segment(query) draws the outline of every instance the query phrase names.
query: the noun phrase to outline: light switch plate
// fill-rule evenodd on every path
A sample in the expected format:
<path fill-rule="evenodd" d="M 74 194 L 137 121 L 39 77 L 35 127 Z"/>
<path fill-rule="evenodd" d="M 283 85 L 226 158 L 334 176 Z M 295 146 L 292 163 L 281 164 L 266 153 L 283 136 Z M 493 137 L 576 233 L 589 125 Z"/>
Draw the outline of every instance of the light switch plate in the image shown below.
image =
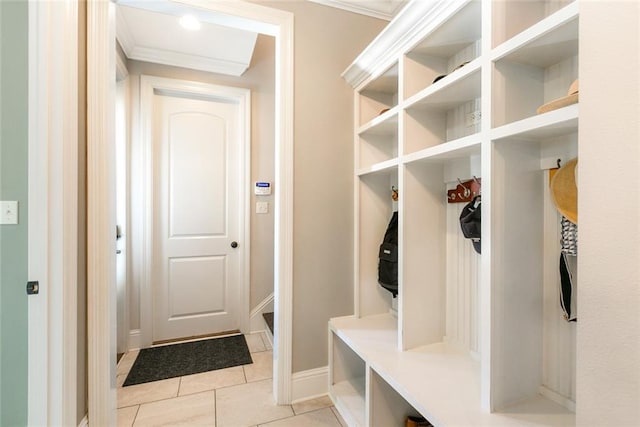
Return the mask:
<path fill-rule="evenodd" d="M 0 224 L 14 225 L 18 223 L 18 201 L 0 201 Z"/>
<path fill-rule="evenodd" d="M 267 202 L 257 202 L 256 205 L 256 213 L 259 214 L 267 214 L 269 210 L 269 203 Z"/>

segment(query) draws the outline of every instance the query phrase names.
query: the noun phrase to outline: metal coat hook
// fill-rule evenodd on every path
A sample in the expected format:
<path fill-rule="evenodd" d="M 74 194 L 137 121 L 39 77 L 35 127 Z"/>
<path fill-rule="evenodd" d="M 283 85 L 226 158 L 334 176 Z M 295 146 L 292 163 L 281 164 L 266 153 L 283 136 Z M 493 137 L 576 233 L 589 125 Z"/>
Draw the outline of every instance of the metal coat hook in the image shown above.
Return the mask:
<path fill-rule="evenodd" d="M 465 186 L 463 182 L 459 179 L 461 178 L 457 178 L 458 184 L 462 189 L 463 192 L 462 195 L 463 198 L 468 198 L 471 193 L 471 189 L 469 187 Z"/>
<path fill-rule="evenodd" d="M 471 201 L 474 197 L 479 196 L 481 192 L 481 179 L 473 175 L 473 178 L 463 182 L 458 177 L 457 179 L 458 183 L 456 188 L 447 191 L 447 197 L 448 203 L 458 203 L 467 202 Z"/>

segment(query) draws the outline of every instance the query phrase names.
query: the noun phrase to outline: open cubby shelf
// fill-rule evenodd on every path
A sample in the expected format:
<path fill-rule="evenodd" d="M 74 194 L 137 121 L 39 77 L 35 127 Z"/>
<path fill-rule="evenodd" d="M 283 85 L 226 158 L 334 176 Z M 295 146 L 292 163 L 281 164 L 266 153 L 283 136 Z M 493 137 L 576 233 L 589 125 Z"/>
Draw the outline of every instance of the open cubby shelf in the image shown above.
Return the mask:
<path fill-rule="evenodd" d="M 499 0 L 456 0 L 430 4 L 414 0 L 364 52 L 344 74 L 355 89 L 354 171 L 355 193 L 354 315 L 329 320 L 330 395 L 349 425 L 403 425 L 408 415 L 422 415 L 434 425 L 575 426 L 575 323 L 564 322 L 558 300 L 559 215 L 550 197 L 548 170 L 578 155 L 579 106 L 575 104 L 537 115 L 538 106 L 565 95 L 577 76 L 579 55 L 578 2 L 551 0 L 508 2 Z M 473 178 L 482 181 L 482 254 L 461 233 L 459 218 L 465 203 L 449 203 L 446 192 Z M 378 284 L 378 250 L 391 216 L 397 210 L 399 222 L 398 248 L 399 292 L 396 298 Z M 368 73 L 361 59 L 381 56 Z M 391 199 L 391 187 L 399 188 L 399 201 Z M 393 54 L 378 47 L 385 44 L 393 46 Z"/>

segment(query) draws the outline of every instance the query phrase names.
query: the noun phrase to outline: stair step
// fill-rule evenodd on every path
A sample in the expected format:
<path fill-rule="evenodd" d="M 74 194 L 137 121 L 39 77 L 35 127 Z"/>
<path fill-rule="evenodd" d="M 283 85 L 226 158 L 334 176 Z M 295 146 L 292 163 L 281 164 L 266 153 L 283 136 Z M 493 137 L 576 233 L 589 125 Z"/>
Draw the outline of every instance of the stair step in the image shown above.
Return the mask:
<path fill-rule="evenodd" d="M 272 335 L 274 334 L 274 315 L 273 311 L 268 313 L 263 313 L 263 317 Z"/>

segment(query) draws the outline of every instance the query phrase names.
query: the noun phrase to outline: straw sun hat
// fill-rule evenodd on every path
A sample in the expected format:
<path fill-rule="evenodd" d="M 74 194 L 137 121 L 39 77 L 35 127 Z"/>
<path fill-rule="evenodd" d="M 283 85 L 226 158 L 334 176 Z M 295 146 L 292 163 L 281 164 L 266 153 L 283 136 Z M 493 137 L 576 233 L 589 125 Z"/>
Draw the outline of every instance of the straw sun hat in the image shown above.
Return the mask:
<path fill-rule="evenodd" d="M 550 184 L 551 196 L 556 207 L 561 214 L 574 224 L 578 224 L 577 203 L 577 165 L 578 159 L 574 158 L 563 165 L 555 174 L 552 179 Z"/>
<path fill-rule="evenodd" d="M 561 108 L 579 102 L 579 84 L 577 78 L 571 85 L 568 91 L 567 96 L 557 99 L 556 99 L 541 106 L 537 109 L 537 113 L 540 114 Z"/>

